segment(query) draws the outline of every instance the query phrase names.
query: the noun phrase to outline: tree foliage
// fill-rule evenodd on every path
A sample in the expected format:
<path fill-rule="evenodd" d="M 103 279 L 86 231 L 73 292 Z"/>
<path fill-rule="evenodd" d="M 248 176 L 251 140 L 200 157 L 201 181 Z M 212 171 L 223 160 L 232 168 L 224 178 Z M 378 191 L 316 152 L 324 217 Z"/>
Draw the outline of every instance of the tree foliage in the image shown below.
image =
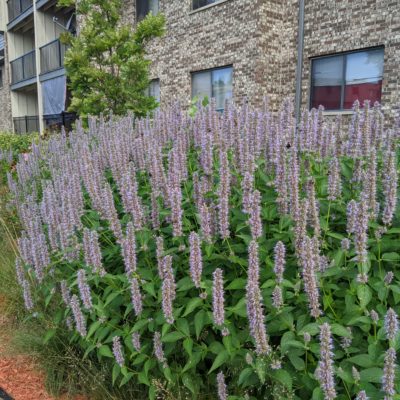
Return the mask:
<path fill-rule="evenodd" d="M 157 101 L 153 97 L 149 97 L 144 93 L 149 83 L 148 71 L 150 62 L 146 57 L 145 46 L 152 39 L 163 35 L 165 28 L 165 18 L 161 15 L 154 16 L 150 14 L 134 28 L 121 21 L 122 9 L 122 0 L 82 0 L 76 3 L 76 12 L 81 24 L 78 35 L 64 34 L 62 40 L 69 45 L 64 62 L 72 96 L 70 110 L 77 112 L 80 116 L 97 115 L 101 113 L 121 115 L 130 112 L 142 116 L 157 106 Z M 72 0 L 61 0 L 60 5 L 66 6 L 76 2 Z"/>

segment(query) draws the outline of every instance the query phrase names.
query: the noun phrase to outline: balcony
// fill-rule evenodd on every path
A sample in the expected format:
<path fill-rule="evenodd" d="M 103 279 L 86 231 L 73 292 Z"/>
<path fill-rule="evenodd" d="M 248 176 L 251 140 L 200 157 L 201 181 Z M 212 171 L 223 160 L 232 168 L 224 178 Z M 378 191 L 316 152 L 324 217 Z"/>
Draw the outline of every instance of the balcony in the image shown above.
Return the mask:
<path fill-rule="evenodd" d="M 8 0 L 7 3 L 9 20 L 8 29 L 12 28 L 33 12 L 33 0 Z"/>
<path fill-rule="evenodd" d="M 21 82 L 29 80 L 36 77 L 36 70 L 35 49 L 24 55 L 10 62 L 11 68 L 11 74 L 12 78 L 11 80 L 11 84 L 14 85 Z M 33 83 L 29 81 L 27 84 Z"/>
<path fill-rule="evenodd" d="M 37 116 L 24 116 L 22 117 L 14 117 L 13 120 L 14 126 L 14 130 L 16 134 L 23 134 L 35 132 L 39 132 L 39 117 Z"/>
<path fill-rule="evenodd" d="M 64 64 L 64 57 L 67 47 L 65 44 L 61 43 L 59 39 L 57 39 L 41 47 L 40 50 L 41 74 L 45 74 L 59 69 L 63 68 Z"/>

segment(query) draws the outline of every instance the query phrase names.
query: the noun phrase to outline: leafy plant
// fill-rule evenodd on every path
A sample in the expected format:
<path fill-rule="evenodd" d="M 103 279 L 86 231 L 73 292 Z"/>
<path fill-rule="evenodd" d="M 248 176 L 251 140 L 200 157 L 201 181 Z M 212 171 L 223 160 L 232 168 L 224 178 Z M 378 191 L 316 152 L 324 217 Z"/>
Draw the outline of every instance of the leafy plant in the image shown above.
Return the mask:
<path fill-rule="evenodd" d="M 83 117 L 90 115 L 109 114 L 123 115 L 130 111 L 139 116 L 145 115 L 157 106 L 156 100 L 152 97 L 146 96 L 145 91 L 149 84 L 148 70 L 150 61 L 145 58 L 145 46 L 151 39 L 162 36 L 164 32 L 165 19 L 161 14 L 154 16 L 150 14 L 138 24 L 135 30 L 130 26 L 121 22 L 122 8 L 122 0 L 84 0 L 77 2 L 70 0 L 61 0 L 58 4 L 66 6 L 75 5 L 78 19 L 79 35 L 64 34 L 62 39 L 69 47 L 65 55 L 64 63 L 72 97 L 70 109 Z"/>
<path fill-rule="evenodd" d="M 269 111 L 230 106 L 223 114 L 202 106 L 191 116 L 176 108 L 159 111 L 153 121 L 136 121 L 134 129 L 131 117 L 116 121 L 92 120 L 87 134 L 81 129 L 70 137 L 50 138 L 47 150 L 42 146 L 37 158 L 27 159 L 26 172 L 12 187 L 24 230 L 20 240 L 21 259 L 17 261 L 17 272 L 28 310 L 51 319 L 52 325 L 44 337 L 45 342 L 62 333 L 84 356 L 112 366 L 109 380 L 122 390 L 132 384 L 149 397 L 213 399 L 337 399 L 393 397 L 400 389 L 393 355 L 399 347 L 397 315 L 400 299 L 399 213 L 397 208 L 398 138 L 394 130 L 383 131 L 383 117 L 377 104 L 371 110 L 367 101 L 362 111 L 356 102 L 353 119 L 347 131 L 340 122 L 325 121 L 322 109 L 304 113 L 300 126 L 296 130 L 290 101 L 286 101 L 277 116 Z"/>

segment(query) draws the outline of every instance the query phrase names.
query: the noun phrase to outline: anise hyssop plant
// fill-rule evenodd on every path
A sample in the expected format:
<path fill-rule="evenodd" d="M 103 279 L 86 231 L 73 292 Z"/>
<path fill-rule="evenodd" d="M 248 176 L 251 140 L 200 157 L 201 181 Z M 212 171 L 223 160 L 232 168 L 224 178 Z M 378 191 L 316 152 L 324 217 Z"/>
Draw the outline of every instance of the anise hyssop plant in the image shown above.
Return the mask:
<path fill-rule="evenodd" d="M 9 185 L 23 228 L 19 243 L 20 254 L 16 266 L 27 309 L 36 314 L 45 313 L 53 317 L 46 341 L 59 330 L 70 329 L 70 339 L 88 355 L 113 366 L 110 380 L 117 386 L 137 384 L 150 399 L 159 398 L 163 392 L 196 399 L 400 399 L 400 378 L 397 374 L 398 320 L 400 297 L 400 222 L 398 208 L 398 126 L 387 130 L 379 104 L 355 103 L 351 123 L 324 118 L 323 109 L 304 112 L 298 127 L 294 122 L 292 102 L 286 100 L 278 113 L 269 111 L 267 101 L 261 109 L 228 105 L 223 113 L 215 112 L 213 103 L 191 115 L 176 106 L 156 112 L 152 119 L 90 120 L 87 131 L 78 124 L 76 131 L 33 146 L 30 156 L 19 161 L 14 175 L 9 175 Z"/>

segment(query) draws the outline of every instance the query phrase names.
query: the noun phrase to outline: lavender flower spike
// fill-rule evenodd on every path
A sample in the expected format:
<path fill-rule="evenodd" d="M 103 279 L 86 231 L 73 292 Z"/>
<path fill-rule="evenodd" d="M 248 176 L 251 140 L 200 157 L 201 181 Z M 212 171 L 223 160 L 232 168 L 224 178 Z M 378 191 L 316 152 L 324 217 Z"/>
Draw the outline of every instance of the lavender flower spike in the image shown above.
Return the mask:
<path fill-rule="evenodd" d="M 332 351 L 333 347 L 332 342 L 330 325 L 327 323 L 325 323 L 320 326 L 320 360 L 316 371 L 316 375 L 322 389 L 324 393 L 324 400 L 332 400 L 336 398 L 336 394 L 334 378 L 333 359 L 333 355 Z"/>
<path fill-rule="evenodd" d="M 142 295 L 141 295 L 139 283 L 137 278 L 134 277 L 129 280 L 130 282 L 131 298 L 134 311 L 136 316 L 139 316 L 143 310 Z"/>
<path fill-rule="evenodd" d="M 84 337 L 87 335 L 86 322 L 85 318 L 82 312 L 80 307 L 80 303 L 78 298 L 76 295 L 72 295 L 70 305 L 74 316 L 76 327 L 77 330 L 82 337 Z"/>
<path fill-rule="evenodd" d="M 171 324 L 174 322 L 173 309 L 173 302 L 176 296 L 176 286 L 173 273 L 172 264 L 172 256 L 165 256 L 163 262 L 163 272 L 162 295 L 162 307 L 165 319 L 166 319 L 167 323 Z"/>
<path fill-rule="evenodd" d="M 222 371 L 217 374 L 217 380 L 218 396 L 219 400 L 227 400 L 228 397 L 226 384 L 225 383 L 225 377 Z"/>
<path fill-rule="evenodd" d="M 278 242 L 277 242 L 274 248 L 274 272 L 276 276 L 276 282 L 280 285 L 283 281 L 283 276 L 285 265 L 285 252 L 286 252 L 284 243 L 280 241 Z"/>
<path fill-rule="evenodd" d="M 271 349 L 268 343 L 265 326 L 261 292 L 259 286 L 259 269 L 258 246 L 257 242 L 253 240 L 250 242 L 248 251 L 249 255 L 248 280 L 246 288 L 247 314 L 249 322 L 250 333 L 256 344 L 256 351 L 258 354 L 265 355 L 270 353 Z"/>
<path fill-rule="evenodd" d="M 364 390 L 363 390 L 359 392 L 355 400 L 369 400 L 369 398 Z"/>
<path fill-rule="evenodd" d="M 116 361 L 119 366 L 122 367 L 124 364 L 124 357 L 122 352 L 122 348 L 121 344 L 120 337 L 116 336 L 113 339 L 113 353 Z"/>
<path fill-rule="evenodd" d="M 90 288 L 88 284 L 87 284 L 85 271 L 82 269 L 80 269 L 77 274 L 79 291 L 84 306 L 87 310 L 91 310 L 93 307 L 91 296 Z"/>
<path fill-rule="evenodd" d="M 202 271 L 203 267 L 202 261 L 201 244 L 199 236 L 196 232 L 191 232 L 189 237 L 190 249 L 190 255 L 189 259 L 190 267 L 190 272 L 192 280 L 196 288 L 200 288 Z"/>
<path fill-rule="evenodd" d="M 382 388 L 386 395 L 385 399 L 392 400 L 393 396 L 396 394 L 395 389 L 395 382 L 396 360 L 396 351 L 392 346 L 386 351 L 385 355 L 383 372 L 382 383 Z"/>
<path fill-rule="evenodd" d="M 395 339 L 399 330 L 398 316 L 397 315 L 395 311 L 391 308 L 389 308 L 385 317 L 384 323 L 385 329 L 387 335 L 387 339 L 391 341 Z"/>
<path fill-rule="evenodd" d="M 134 332 L 131 337 L 133 348 L 138 352 L 140 352 L 141 349 L 140 334 L 139 332 Z"/>
<path fill-rule="evenodd" d="M 32 310 L 34 306 L 31 294 L 30 286 L 27 280 L 25 280 L 22 282 L 23 292 L 24 302 L 26 310 L 30 311 L 31 310 Z"/>
<path fill-rule="evenodd" d="M 161 336 L 160 332 L 155 332 L 154 335 L 153 339 L 154 353 L 158 361 L 162 363 L 166 363 L 166 360 L 164 352 L 162 347 Z"/>
<path fill-rule="evenodd" d="M 224 303 L 224 299 L 223 276 L 223 272 L 219 267 L 214 271 L 213 276 L 213 316 L 215 325 L 221 327 L 224 323 L 225 318 Z"/>

